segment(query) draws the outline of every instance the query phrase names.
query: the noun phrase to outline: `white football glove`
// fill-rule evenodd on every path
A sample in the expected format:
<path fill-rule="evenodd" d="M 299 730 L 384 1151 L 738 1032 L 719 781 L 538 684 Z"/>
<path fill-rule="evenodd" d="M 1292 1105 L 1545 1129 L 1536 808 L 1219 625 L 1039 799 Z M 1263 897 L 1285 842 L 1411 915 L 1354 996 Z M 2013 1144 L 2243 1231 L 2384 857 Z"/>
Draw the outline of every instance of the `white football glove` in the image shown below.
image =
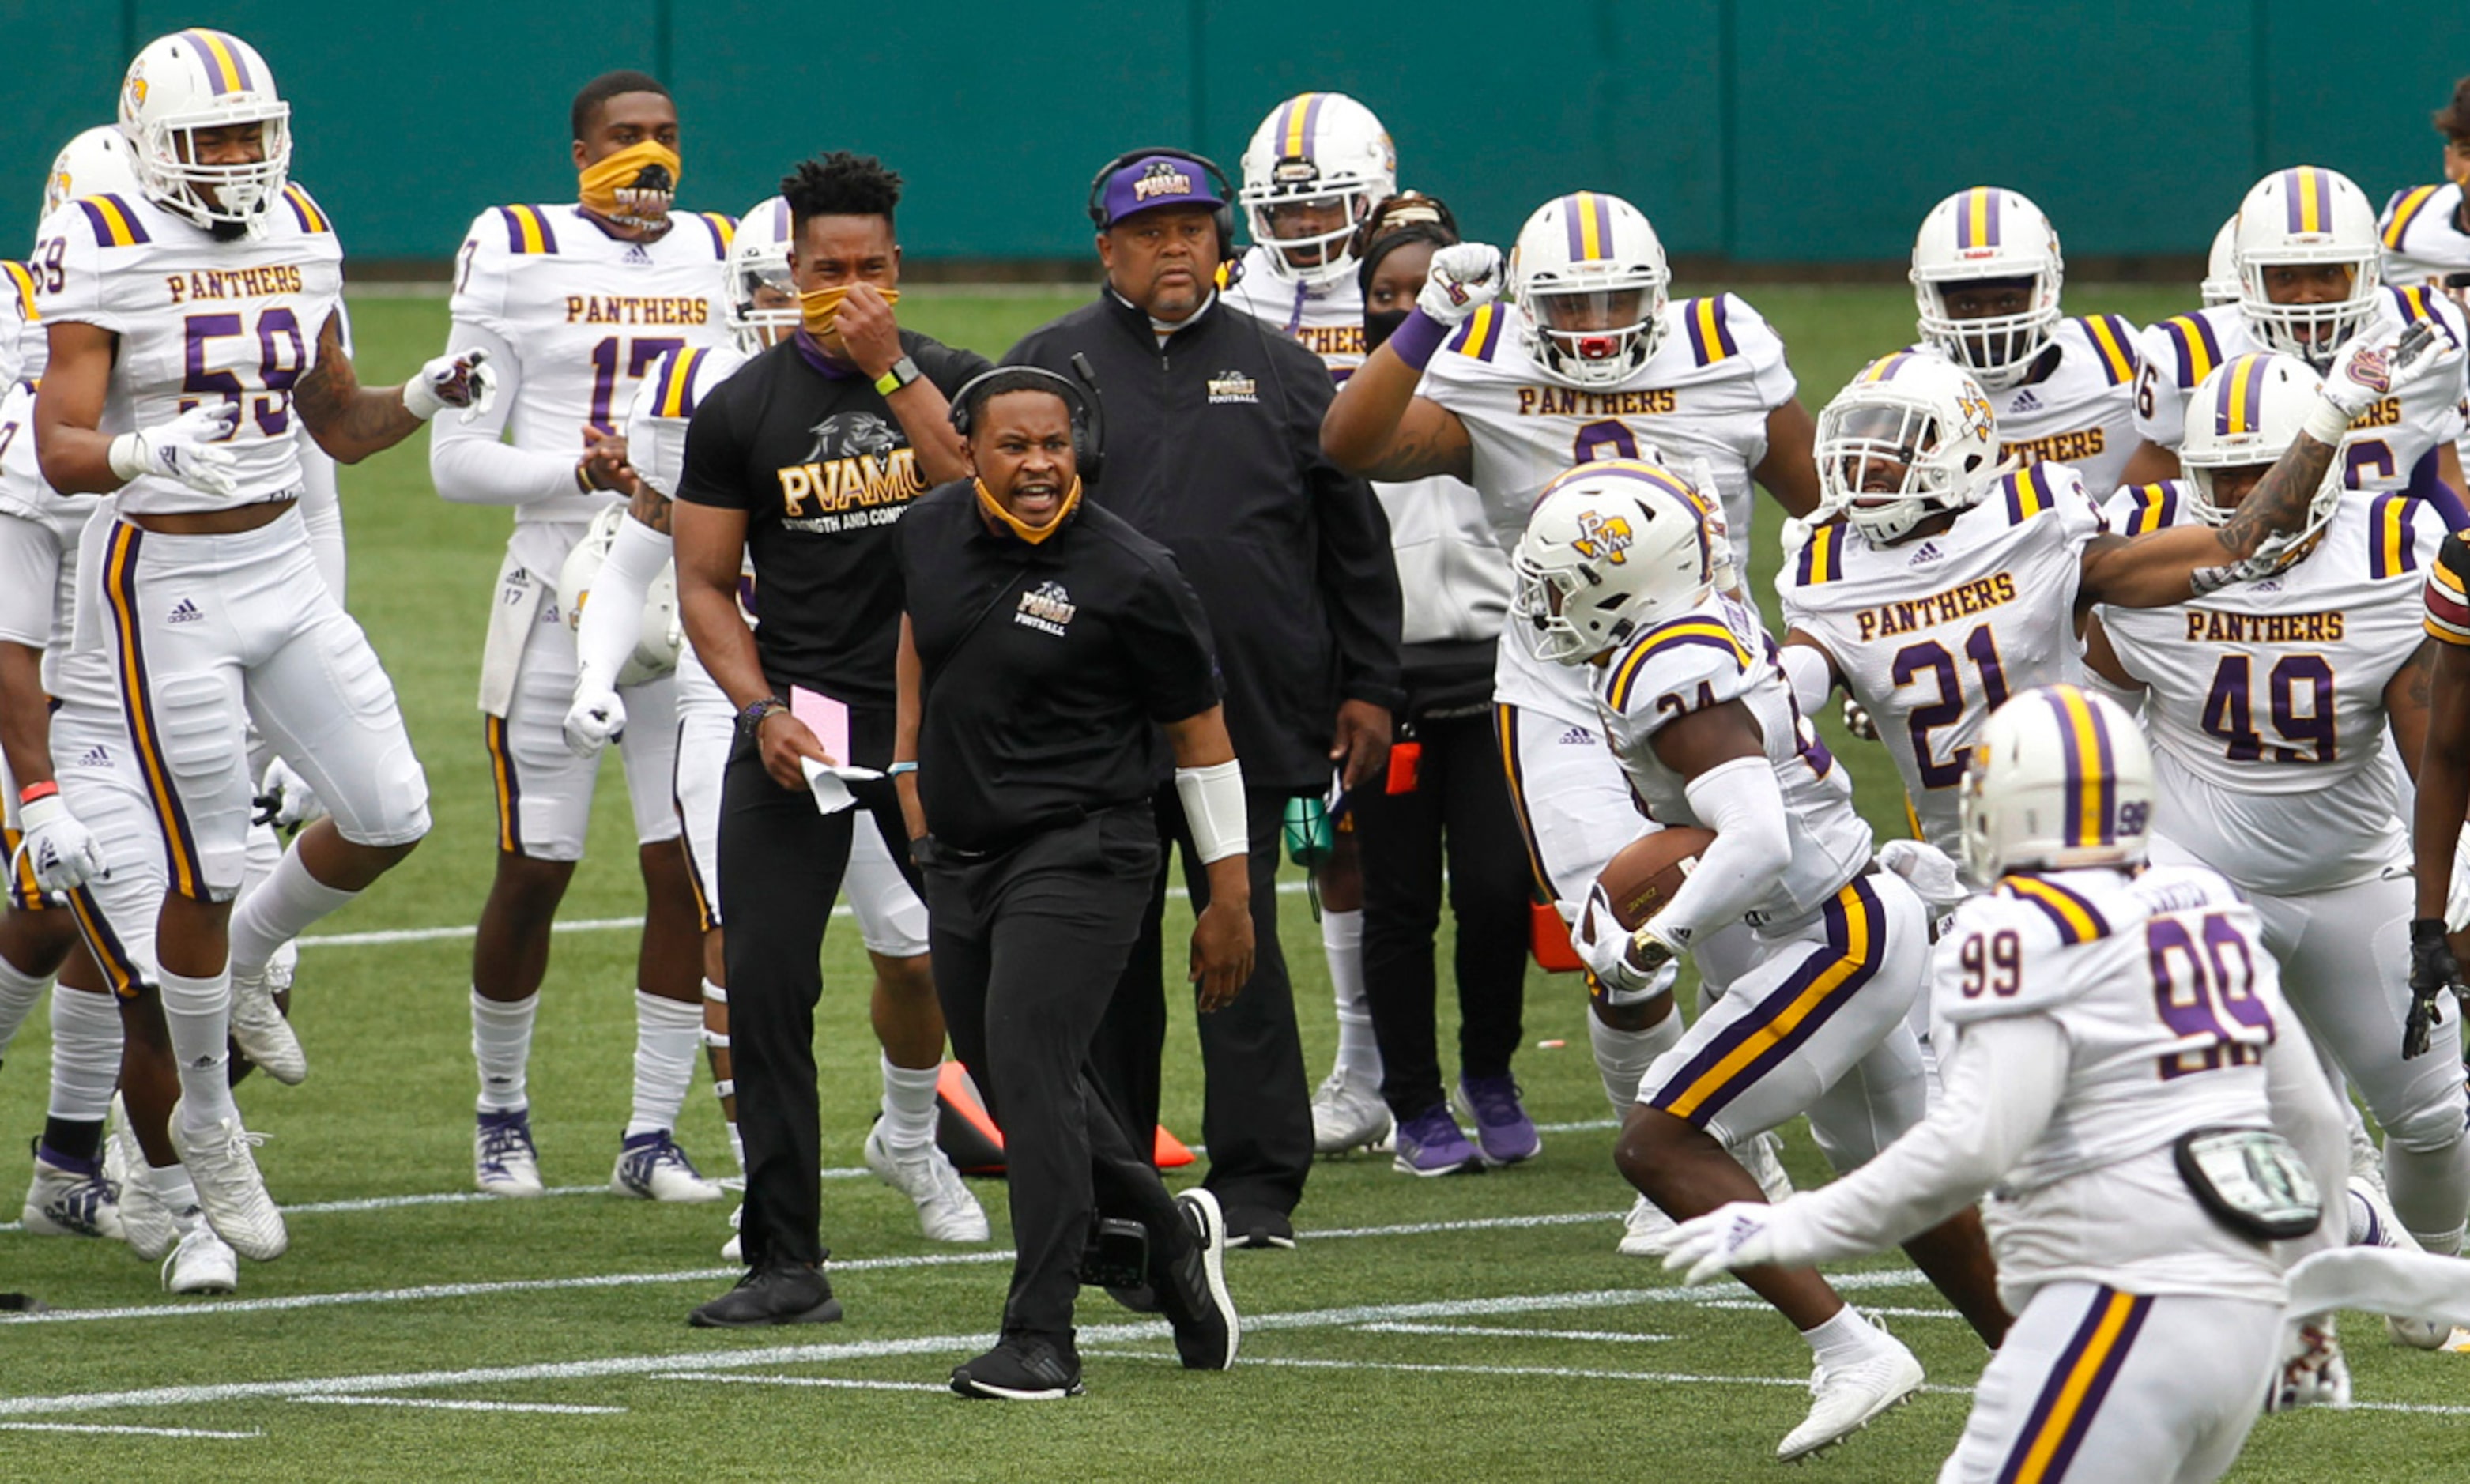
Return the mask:
<path fill-rule="evenodd" d="M 91 831 L 70 814 L 64 802 L 56 792 L 20 806 L 22 836 L 17 858 L 9 863 L 12 875 L 21 859 L 30 864 L 38 886 L 46 892 L 68 892 L 108 872 L 98 843 Z"/>
<path fill-rule="evenodd" d="M 261 781 L 255 801 L 260 811 L 253 823 L 272 825 L 280 829 L 296 829 L 325 816 L 328 811 L 308 780 L 278 755 L 271 759 Z"/>
<path fill-rule="evenodd" d="M 1499 249 L 1481 243 L 1462 243 L 1438 248 L 1430 262 L 1427 280 L 1417 298 L 1417 308 L 1428 316 L 1445 326 L 1456 326 L 1499 295 L 1505 284 L 1505 273 Z"/>
<path fill-rule="evenodd" d="M 228 497 L 237 491 L 237 483 L 231 473 L 236 457 L 230 449 L 218 446 L 234 435 L 241 411 L 237 401 L 222 401 L 191 407 L 167 424 L 118 435 L 111 440 L 107 456 L 113 474 L 126 482 L 148 475 L 172 478 L 210 496 Z"/>
<path fill-rule="evenodd" d="M 1621 929 L 1607 893 L 1599 881 L 1592 887 L 1572 939 L 1573 946 L 1594 976 L 1612 991 L 1627 997 L 1651 992 L 1667 966 L 1679 956 L 1677 949 L 1649 923 L 1633 932 Z"/>
<path fill-rule="evenodd" d="M 2324 378 L 2320 401 L 2303 429 L 2319 443 L 2338 444 L 2353 421 L 2371 406 L 2439 369 L 2452 366 L 2461 359 L 2463 349 L 2433 322 L 2415 321 L 2401 331 L 2375 336 L 2359 336 L 2339 355 Z"/>
<path fill-rule="evenodd" d="M 460 420 L 467 424 L 485 411 L 494 402 L 497 383 L 496 372 L 486 364 L 486 350 L 476 348 L 457 355 L 440 356 L 430 360 L 401 387 L 405 408 L 421 421 L 430 421 L 449 406 L 462 409 Z"/>
<path fill-rule="evenodd" d="M 1902 878 L 1930 907 L 1943 909 L 1960 904 L 1969 895 L 1962 882 L 1956 864 L 1936 846 L 1919 840 L 1898 839 L 1887 841 L 1875 852 L 1879 867 Z"/>
<path fill-rule="evenodd" d="M 625 705 L 614 689 L 587 675 L 578 680 L 575 697 L 562 724 L 567 746 L 579 757 L 590 759 L 622 737 L 627 719 Z"/>
<path fill-rule="evenodd" d="M 1740 1268 L 1770 1264 L 1775 1261 L 1770 1230 L 1775 1208 L 1759 1202 L 1736 1201 L 1680 1224 L 1674 1230 L 1664 1264 L 1667 1271 L 1682 1272 L 1685 1285 L 1700 1285 Z"/>

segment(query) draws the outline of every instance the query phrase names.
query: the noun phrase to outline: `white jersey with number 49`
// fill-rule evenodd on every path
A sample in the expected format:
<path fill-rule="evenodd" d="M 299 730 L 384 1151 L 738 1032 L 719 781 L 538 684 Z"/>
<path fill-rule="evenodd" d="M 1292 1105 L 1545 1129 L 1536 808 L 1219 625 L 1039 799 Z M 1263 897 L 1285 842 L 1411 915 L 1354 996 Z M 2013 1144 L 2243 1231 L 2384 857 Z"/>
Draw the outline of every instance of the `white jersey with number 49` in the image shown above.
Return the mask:
<path fill-rule="evenodd" d="M 450 312 L 456 326 L 478 326 L 509 346 L 515 364 L 503 368 L 506 428 L 515 447 L 581 456 L 591 432 L 617 433 L 638 383 L 670 350 L 727 344 L 722 269 L 734 225 L 726 215 L 672 212 L 670 228 L 655 241 L 634 242 L 613 237 L 576 204 L 495 206 L 478 216 L 459 249 Z M 588 518 L 616 496 L 578 494 L 517 506 L 518 522 Z"/>
<path fill-rule="evenodd" d="M 2355 885 L 2409 859 L 2395 779 L 2385 759 L 2385 689 L 2423 638 L 2421 587 L 2446 533 L 2434 506 L 2405 494 L 2347 495 L 2312 553 L 2275 577 L 2225 589 L 2198 602 L 2154 610 L 2103 609 L 2102 622 L 2122 667 L 2151 688 L 2145 719 L 2155 749 L 2157 834 L 2182 846 L 2248 891 L 2286 895 Z M 2183 490 L 2161 486 L 2122 493 L 2114 518 L 2142 523 L 2188 520 Z"/>
<path fill-rule="evenodd" d="M 1948 1059 L 1969 1027 L 1996 1018 L 2044 1017 L 2064 1032 L 2067 1050 L 2064 1090 L 2050 1123 L 1994 1192 L 1985 1213 L 2004 1294 L 2019 1294 L 2054 1281 L 2098 1282 L 2140 1293 L 2253 1291 L 2268 1302 L 2281 1297 L 2281 1268 L 2268 1248 L 2231 1234 L 2199 1206 L 2176 1168 L 2175 1142 L 2199 1127 L 2272 1127 L 2263 1057 L 2287 1013 L 2256 914 L 2220 875 L 2199 867 L 2011 874 L 1957 910 L 1937 938 L 1930 998 L 1934 1043 Z"/>
<path fill-rule="evenodd" d="M 197 405 L 238 403 L 241 416 L 228 442 L 236 493 L 212 496 L 168 476 L 145 475 L 124 486 L 119 508 L 127 515 L 196 513 L 300 497 L 304 482 L 291 388 L 315 363 L 317 336 L 340 306 L 342 250 L 325 217 L 304 188 L 291 184 L 268 215 L 265 235 L 225 242 L 134 193 L 99 195 L 69 201 L 43 220 L 30 270 L 42 321 L 89 323 L 120 337 L 100 429 L 112 434 L 168 424 Z"/>
<path fill-rule="evenodd" d="M 1869 711 L 1899 773 L 1924 839 L 1952 855 L 1960 853 L 1959 785 L 1981 724 L 2014 691 L 2080 678 L 2074 614 L 2085 546 L 2100 531 L 2100 516 L 2075 469 L 2061 464 L 2036 464 L 2001 479 L 1944 533 L 1876 547 L 1847 522 L 1821 524 L 1776 583 L 1787 625 L 1819 640 L 1855 699 Z"/>

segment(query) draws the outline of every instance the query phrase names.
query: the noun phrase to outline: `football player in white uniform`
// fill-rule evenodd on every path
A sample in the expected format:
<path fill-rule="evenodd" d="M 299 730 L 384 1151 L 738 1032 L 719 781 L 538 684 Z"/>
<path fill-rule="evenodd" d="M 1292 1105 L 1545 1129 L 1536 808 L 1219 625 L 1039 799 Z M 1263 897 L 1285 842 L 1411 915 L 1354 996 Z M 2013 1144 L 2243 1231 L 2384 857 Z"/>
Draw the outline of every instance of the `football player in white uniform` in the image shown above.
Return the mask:
<path fill-rule="evenodd" d="M 2346 176 L 2319 167 L 2301 166 L 2270 174 L 2249 190 L 2234 221 L 2238 300 L 2159 322 L 2144 332 L 2135 397 L 2135 427 L 2144 441 L 2122 481 L 2133 487 L 2170 477 L 2191 416 L 2193 389 L 2216 368 L 2251 351 L 2272 351 L 2299 358 L 2323 375 L 2342 350 L 2360 336 L 2382 342 L 2411 322 L 2426 320 L 2454 346 L 2470 342 L 2460 307 L 2424 287 L 2380 287 L 2380 241 L 2367 198 Z M 2470 524 L 2461 503 L 2462 469 L 2455 444 L 2464 432 L 2462 362 L 2456 357 L 2442 370 L 2365 407 L 2343 449 L 2343 480 L 2351 490 L 2406 491 L 2437 503 L 2449 525 Z"/>
<path fill-rule="evenodd" d="M 429 458 L 436 491 L 450 501 L 514 506 L 514 526 L 494 595 L 478 694 L 501 819 L 495 874 L 473 948 L 472 1013 L 478 1076 L 475 1182 L 486 1194 L 530 1197 L 543 1190 L 529 1127 L 526 1065 L 555 914 L 582 853 L 598 763 L 568 749 L 561 725 L 576 689 L 574 640 L 557 586 L 570 554 L 600 511 L 620 505 L 633 481 L 619 427 L 637 384 L 664 353 L 728 342 L 720 277 L 733 227 L 728 217 L 671 209 L 680 172 L 677 110 L 661 83 L 639 72 L 611 72 L 585 85 L 571 107 L 579 204 L 498 206 L 479 214 L 458 252 L 450 343 L 485 349 L 506 383 L 501 416 L 435 425 Z M 611 1181 L 650 1198 L 699 1201 L 720 1198 L 673 1140 L 675 1121 L 690 1083 L 702 1019 L 700 934 L 692 887 L 668 796 L 675 750 L 674 680 L 666 672 L 624 687 L 632 725 L 619 742 L 647 900 L 636 985 L 637 1091 Z"/>
<path fill-rule="evenodd" d="M 2449 105 L 2434 114 L 2434 126 L 2446 141 L 2442 158 L 2443 183 L 2412 187 L 2393 194 L 2379 220 L 2383 279 L 2389 285 L 2447 289 L 2458 303 L 2467 285 L 2448 283 L 2448 278 L 2470 269 L 2470 78 L 2457 82 Z"/>
<path fill-rule="evenodd" d="M 1240 193 L 1253 243 L 1233 267 L 1223 291 L 1228 304 L 1316 352 L 1340 384 L 1366 358 L 1363 294 L 1357 271 L 1359 243 L 1377 206 L 1396 193 L 1396 155 L 1388 133 L 1367 107 L 1342 93 L 1306 92 L 1281 102 L 1262 120 L 1243 156 Z M 1319 924 L 1336 1004 L 1338 1042 L 1333 1069 L 1315 1091 L 1312 1106 L 1316 1149 L 1324 1155 L 1377 1144 L 1389 1134 L 1393 1120 L 1380 1097 L 1382 1067 L 1363 985 L 1363 888 L 1352 815 L 1341 815 L 1334 826 L 1332 854 L 1316 870 Z"/>
<path fill-rule="evenodd" d="M 103 598 L 129 741 L 147 779 L 168 861 L 156 946 L 162 1000 L 182 1089 L 170 1132 L 215 1229 L 245 1257 L 272 1259 L 287 1245 L 282 1221 L 259 1178 L 225 1077 L 232 978 L 262 976 L 277 946 L 357 894 L 411 849 L 427 829 L 426 784 L 379 659 L 320 577 L 299 514 L 302 431 L 347 463 L 399 443 L 446 407 L 486 403 L 491 383 L 481 357 L 437 358 L 401 387 L 361 387 L 341 340 L 339 245 L 315 199 L 288 179 L 289 112 L 261 56 L 228 34 L 194 28 L 153 40 L 131 63 L 121 93 L 121 124 L 136 150 L 141 194 L 82 197 L 48 217 L 32 264 L 51 358 L 35 407 L 42 476 L 61 493 L 121 493 L 103 561 Z M 301 833 L 242 919 L 234 919 L 254 792 L 245 741 L 254 720 L 333 812 Z"/>
<path fill-rule="evenodd" d="M 2292 1004 L 2385 1128 L 2384 1172 L 2393 1207 L 2410 1235 L 2431 1252 L 2457 1252 L 2470 1203 L 2470 1144 L 2463 1140 L 2465 1102 L 2458 1060 L 2404 1044 L 2412 1000 L 2409 987 L 2410 849 L 2382 745 L 2388 727 L 2413 774 L 2422 753 L 2435 642 L 2422 634 L 2421 585 L 2445 533 L 2439 514 L 2411 494 L 2343 492 L 2337 461 L 2356 412 L 2452 371 L 2459 353 L 2435 340 L 2440 355 L 2412 357 L 2406 348 L 2428 338 L 2414 331 L 2399 356 L 2354 344 L 2323 384 L 2295 357 L 2243 355 L 2200 383 L 2182 452 L 2191 477 L 2176 500 L 2181 522 L 2304 489 L 2316 504 L 2307 532 L 2281 573 L 2161 611 L 2102 610 L 2087 632 L 2087 664 L 2111 684 L 2144 692 L 2159 793 L 2154 858 L 2160 863 L 2201 862 L 2229 877 L 2255 905 Z M 2404 1336 L 2440 1344 L 2442 1331 Z"/>
<path fill-rule="evenodd" d="M 1754 478 L 1794 515 L 1809 515 L 1821 497 L 1811 452 L 1813 430 L 1778 336 L 1750 305 L 1730 294 L 1671 300 L 1666 256 L 1648 220 L 1625 200 L 1582 191 L 1546 203 L 1522 229 L 1509 266 L 1485 243 L 1440 248 L 1415 310 L 1339 393 L 1323 424 L 1324 451 L 1349 472 L 1386 481 L 1450 475 L 1475 486 L 1503 550 L 1515 550 L 1541 488 L 1574 462 L 1646 456 L 1707 468 L 1701 491 L 1727 530 L 1747 533 Z M 1496 674 L 1496 724 L 1538 885 L 1566 924 L 1573 922 L 1596 874 L 1636 833 L 1628 785 L 1599 738 L 1594 704 L 1578 673 L 1538 661 L 1512 624 L 1503 637 Z M 1635 995 L 1595 984 L 1589 1036 L 1615 1110 L 1626 1109 L 1648 1064 L 1682 1034 L 1667 985 Z M 1650 1201 L 1632 1208 L 1638 1244 L 1665 1223 Z M 1772 1186 L 1782 1183 L 1781 1167 L 1764 1158 Z"/>
<path fill-rule="evenodd" d="M 2060 303 L 2064 267 L 2057 233 L 2039 207 L 2017 192 L 1976 186 L 1954 194 L 1932 209 L 1918 231 L 1911 268 L 1922 339 L 1970 373 L 1991 397 L 2003 460 L 2068 463 L 2098 499 L 2115 487 L 2135 445 L 2132 411 L 2137 329 L 2117 314 L 2064 318 Z"/>
<path fill-rule="evenodd" d="M 2016 690 L 2080 678 L 2079 635 L 2094 604 L 2158 608 L 2236 581 L 2243 562 L 2270 571 L 2272 536 L 2295 534 L 2308 517 L 2307 491 L 2287 492 L 2276 507 L 2251 501 L 2213 529 L 2159 530 L 2132 541 L 2108 534 L 2080 473 L 2066 464 L 2000 460 L 2009 444 L 1971 376 L 1931 353 L 1896 353 L 1869 365 L 1821 412 L 1816 449 L 1828 517 L 1776 581 L 1788 629 L 1781 655 L 1803 713 L 1814 715 L 1837 684 L 1867 709 L 1900 775 L 1920 835 L 1950 858 L 1960 857 L 1959 785 L 1982 723 Z"/>
<path fill-rule="evenodd" d="M 2241 296 L 2235 251 L 2238 220 L 2234 214 L 2223 223 L 2209 248 L 2205 274 L 2200 284 L 2200 298 L 2202 309 L 2236 304 Z"/>
<path fill-rule="evenodd" d="M 1615 1152 L 1621 1173 L 1672 1217 L 1687 1220 L 1732 1200 L 1760 1200 L 1759 1186 L 1725 1149 L 1806 1112 L 1819 1146 L 1838 1170 L 1853 1170 L 1922 1116 L 1926 1089 L 1906 1011 L 1923 978 L 1929 946 L 1925 907 L 1901 877 L 1873 866 L 1871 829 L 1852 809 L 1851 780 L 1799 713 L 1767 638 L 1746 606 L 1717 591 L 1710 533 L 1697 494 L 1669 470 L 1628 461 L 1577 466 L 1548 485 L 1516 553 L 1515 632 L 1538 656 L 1586 679 L 1611 751 L 1649 821 L 1713 831 L 1684 884 L 1633 932 L 1622 928 L 1600 883 L 1593 887 L 1573 937 L 1597 979 L 1631 993 L 1648 990 L 1677 958 L 1690 953 L 1727 991 L 1643 1075 Z M 1919 1389 L 1923 1373 L 1908 1350 L 1852 1311 L 1816 1273 L 1753 1274 L 1749 1284 L 1792 1321 L 1818 1356 L 1811 1414 L 1779 1449 L 1787 1461 L 1827 1447 Z M 2005 1327 L 1977 1217 L 1967 1210 L 1907 1243 L 1914 1258 L 1994 1347 Z"/>
<path fill-rule="evenodd" d="M 643 379 L 628 409 L 624 431 L 638 486 L 604 564 L 590 585 L 576 631 L 577 684 L 564 730 L 579 755 L 593 755 L 627 725 L 617 684 L 646 644 L 670 650 L 652 626 L 673 626 L 675 607 L 668 497 L 683 473 L 687 422 L 710 389 L 801 325 L 790 203 L 776 195 L 740 217 L 728 260 L 725 289 L 733 346 L 672 351 Z M 972 1243 L 989 1239 L 985 1213 L 936 1146 L 936 1097 L 944 1035 L 927 952 L 925 910 L 874 830 L 855 830 L 844 890 L 874 970 L 873 1017 L 882 1048 L 882 1116 L 869 1132 L 864 1155 L 874 1173 L 914 1200 L 929 1240 Z M 737 730 L 735 710 L 688 645 L 675 649 L 678 727 L 674 794 L 704 931 L 704 1038 L 736 1160 L 743 1169 L 732 1078 L 718 870 L 721 777 Z M 752 559 L 741 568 L 740 610 L 750 626 L 757 620 Z M 668 602 L 646 598 L 664 585 Z M 722 1255 L 739 1258 L 734 1237 Z"/>
<path fill-rule="evenodd" d="M 2288 1259 L 2325 1239 L 2318 1191 L 2341 1170 L 2334 1102 L 2281 999 L 2256 914 L 2226 880 L 2201 866 L 2142 866 L 2155 799 L 2154 761 L 2126 708 L 2070 684 L 2021 691 L 1990 719 L 1964 786 L 1964 842 L 1970 870 L 1996 889 L 1963 905 L 1937 941 L 1930 1000 L 1946 1081 L 1929 1118 L 1844 1179 L 1778 1205 L 1732 1204 L 1686 1224 L 1666 1264 L 1700 1282 L 1729 1268 L 1744 1279 L 1876 1253 L 1987 1195 L 2001 1292 L 2018 1316 L 1981 1378 L 1964 1434 L 1938 1475 L 1941 1484 L 2063 1478 L 2206 1482 L 2227 1470 L 2265 1401 L 2270 1361 L 2282 1342 Z"/>

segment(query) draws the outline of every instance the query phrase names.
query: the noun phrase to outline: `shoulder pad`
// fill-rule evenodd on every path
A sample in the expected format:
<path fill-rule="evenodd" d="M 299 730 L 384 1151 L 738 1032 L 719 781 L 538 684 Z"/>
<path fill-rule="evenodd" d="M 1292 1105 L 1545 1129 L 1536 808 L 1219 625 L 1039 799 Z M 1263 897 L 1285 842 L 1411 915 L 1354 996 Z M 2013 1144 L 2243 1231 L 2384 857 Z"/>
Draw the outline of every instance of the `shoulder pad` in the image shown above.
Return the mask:
<path fill-rule="evenodd" d="M 2369 505 L 2367 563 L 2370 577 L 2379 581 L 2420 569 L 2419 545 L 2438 532 L 2420 530 L 2422 519 L 2432 513 L 2431 503 L 2404 490 L 2377 495 Z"/>
<path fill-rule="evenodd" d="M 302 232 L 312 234 L 332 233 L 331 222 L 305 188 L 296 183 L 287 183 L 282 194 L 286 204 Z"/>
<path fill-rule="evenodd" d="M 2470 548 L 2459 535 L 2447 535 L 2431 568 L 2425 590 L 2425 630 L 2431 637 L 2451 645 L 2470 647 Z"/>
<path fill-rule="evenodd" d="M 696 347 L 685 347 L 664 353 L 646 380 L 653 386 L 648 408 L 650 415 L 663 419 L 683 420 L 691 417 L 697 399 L 697 373 L 709 351 Z"/>
<path fill-rule="evenodd" d="M 2020 524 L 2059 507 L 2061 501 L 2071 495 L 2083 498 L 2081 476 L 2069 466 L 2037 461 L 2004 477 L 1997 487 L 1998 497 L 2002 499 L 2011 524 Z"/>
<path fill-rule="evenodd" d="M 2163 481 L 2120 491 L 2110 504 L 2111 528 L 2120 536 L 2136 536 L 2171 528 L 2177 524 L 2180 508 L 2179 481 Z"/>
<path fill-rule="evenodd" d="M 2130 382 L 2137 371 L 2136 331 L 2131 322 L 2116 314 L 2099 314 L 2083 317 L 2077 321 L 2095 352 L 2109 384 L 2116 385 Z"/>
<path fill-rule="evenodd" d="M 1842 576 L 1844 542 L 1848 539 L 1849 525 L 1838 518 L 1811 527 L 1791 571 L 1791 582 L 1798 587 L 1810 587 L 1838 580 Z"/>
<path fill-rule="evenodd" d="M 698 212 L 693 214 L 710 231 L 713 244 L 715 261 L 725 261 L 732 243 L 736 224 L 734 219 L 724 213 L 714 212 Z"/>
<path fill-rule="evenodd" d="M 1611 664 L 1604 683 L 1607 705 L 1617 713 L 1627 714 L 1633 703 L 1645 701 L 1660 690 L 1693 689 L 1695 681 L 1710 681 L 1710 696 L 1718 703 L 1739 693 L 1740 680 L 1750 672 L 1755 658 L 1729 627 L 1712 614 L 1690 614 L 1662 624 L 1638 637 Z M 1728 682 L 1719 691 L 1712 685 L 1717 679 Z M 1694 699 L 1684 693 L 1685 703 Z"/>
<path fill-rule="evenodd" d="M 496 215 L 501 219 L 509 253 L 516 255 L 554 255 L 558 250 L 549 212 L 541 206 L 524 204 L 496 207 Z"/>
<path fill-rule="evenodd" d="M 151 239 L 139 216 L 121 196 L 110 193 L 78 198 L 73 202 L 91 225 L 97 244 L 104 247 L 126 247 L 149 243 Z"/>
<path fill-rule="evenodd" d="M 2190 389 L 2225 360 L 2210 323 L 2201 313 L 2172 317 L 2155 326 L 2175 353 L 2172 368 L 2177 385 L 2183 389 Z"/>
<path fill-rule="evenodd" d="M 2441 185 L 2424 185 L 2396 192 L 2387 205 L 2381 225 L 2383 244 L 2389 249 L 2398 249 L 2409 229 L 2433 197 L 2441 189 Z"/>
<path fill-rule="evenodd" d="M 1737 302 L 1728 292 L 1681 300 L 1672 306 L 1672 312 L 1684 329 L 1696 364 L 1703 367 L 1740 354 L 1740 347 L 1731 326 L 1732 311 Z"/>
<path fill-rule="evenodd" d="M 1448 349 L 1479 360 L 1489 361 L 1499 346 L 1506 314 L 1504 305 L 1497 300 L 1480 307 L 1463 323 L 1448 342 Z"/>
<path fill-rule="evenodd" d="M 2062 965 L 2064 951 L 2107 933 L 2081 936 L 2057 924 L 2037 900 L 2007 895 L 2003 881 L 1997 894 L 1971 898 L 1944 925 L 1933 952 L 1930 1002 L 1934 1017 L 1958 1025 L 2010 1015 L 2042 1013 L 2075 997 L 2085 985 L 2072 982 Z"/>

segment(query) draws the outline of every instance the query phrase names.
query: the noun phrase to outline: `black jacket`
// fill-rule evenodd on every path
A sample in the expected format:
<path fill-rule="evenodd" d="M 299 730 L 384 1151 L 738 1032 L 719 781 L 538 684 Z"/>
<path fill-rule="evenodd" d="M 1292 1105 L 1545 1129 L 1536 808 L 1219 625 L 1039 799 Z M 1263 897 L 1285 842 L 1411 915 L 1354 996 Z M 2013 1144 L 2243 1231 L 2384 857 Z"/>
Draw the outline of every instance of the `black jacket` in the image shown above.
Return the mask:
<path fill-rule="evenodd" d="M 1160 344 L 1145 313 L 1103 289 L 1097 301 L 1029 334 L 1005 359 L 1068 375 L 1074 353 L 1087 355 L 1101 387 L 1107 436 L 1103 475 L 1089 496 L 1172 552 L 1209 615 L 1225 679 L 1227 723 L 1248 787 L 1318 794 L 1328 788 L 1335 713 L 1340 699 L 1399 706 L 1402 605 L 1386 517 L 1367 484 L 1337 469 L 1319 451 L 1319 427 L 1335 389 L 1320 359 L 1218 299 Z"/>

